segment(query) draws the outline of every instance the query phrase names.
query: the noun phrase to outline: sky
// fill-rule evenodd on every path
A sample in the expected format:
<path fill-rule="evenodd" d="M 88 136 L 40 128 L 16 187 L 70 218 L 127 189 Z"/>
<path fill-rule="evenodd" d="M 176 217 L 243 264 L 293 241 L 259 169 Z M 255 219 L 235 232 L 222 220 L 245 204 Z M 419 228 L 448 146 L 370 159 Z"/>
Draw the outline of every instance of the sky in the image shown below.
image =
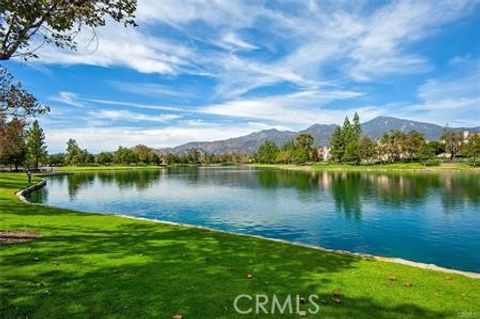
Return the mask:
<path fill-rule="evenodd" d="M 132 146 L 140 143 L 158 148 L 174 146 L 191 141 L 208 141 L 240 136 L 264 129 L 299 130 L 316 123 L 326 124 L 343 122 L 344 117 L 357 111 L 364 122 L 377 116 L 389 116 L 453 126 L 480 126 L 480 1 L 472 0 L 438 1 L 387 1 L 323 0 L 319 1 L 179 0 L 138 0 L 137 21 L 139 28 L 127 27 L 111 22 L 95 31 L 86 30 L 77 37 L 79 44 L 77 52 L 44 45 L 38 52 L 39 58 L 26 61 L 14 60 L 3 63 L 17 79 L 43 103 L 50 106 L 53 111 L 39 119 L 45 131 L 50 152 L 64 151 L 67 139 L 74 137 L 81 146 L 93 152 L 115 150 L 119 145 Z"/>

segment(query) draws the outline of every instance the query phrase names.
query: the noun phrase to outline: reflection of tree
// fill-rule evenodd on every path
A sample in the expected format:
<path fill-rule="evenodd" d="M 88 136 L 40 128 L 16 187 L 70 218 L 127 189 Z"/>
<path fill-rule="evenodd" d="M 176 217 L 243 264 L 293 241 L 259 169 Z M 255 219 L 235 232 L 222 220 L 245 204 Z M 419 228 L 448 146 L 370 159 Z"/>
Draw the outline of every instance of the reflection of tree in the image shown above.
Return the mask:
<path fill-rule="evenodd" d="M 331 180 L 330 184 L 333 198 L 334 198 L 337 210 L 342 211 L 346 214 L 347 218 L 353 215 L 356 219 L 361 217 L 361 193 L 365 191 L 362 187 L 362 176 L 358 173 L 333 173 L 331 176 Z"/>
<path fill-rule="evenodd" d="M 89 173 L 74 173 L 76 174 L 72 174 L 66 175 L 68 193 L 71 200 L 75 198 L 79 191 L 85 184 L 89 184 L 93 182 L 95 178 L 95 174 Z"/>
<path fill-rule="evenodd" d="M 373 200 L 379 203 L 384 203 L 391 207 L 405 207 L 405 205 L 420 205 L 424 203 L 430 194 L 438 194 L 442 199 L 443 208 L 451 210 L 461 208 L 467 203 L 473 203 L 480 206 L 480 176 L 476 174 L 447 174 L 408 172 L 322 172 L 312 173 L 293 171 L 269 170 L 258 171 L 258 185 L 266 189 L 287 188 L 294 188 L 301 192 L 313 191 L 315 189 L 331 193 L 337 209 L 348 216 L 361 217 L 362 209 L 362 203 Z"/>
<path fill-rule="evenodd" d="M 258 182 L 261 187 L 269 189 L 275 189 L 281 187 L 291 188 L 295 188 L 299 191 L 310 191 L 317 187 L 318 175 L 310 173 L 285 170 L 261 170 L 257 172 L 258 176 Z"/>
<path fill-rule="evenodd" d="M 30 202 L 37 203 L 46 203 L 48 200 L 48 192 L 47 188 L 43 187 L 43 188 L 36 190 L 31 193 L 27 194 L 27 197 Z"/>
<path fill-rule="evenodd" d="M 133 170 L 131 171 L 118 171 L 113 173 L 113 178 L 116 184 L 121 188 L 128 188 L 135 187 L 139 190 L 144 190 L 148 188 L 152 183 L 154 181 L 158 180 L 160 175 L 160 170 Z M 103 173 L 98 173 L 99 178 Z"/>
<path fill-rule="evenodd" d="M 442 183 L 443 185 L 441 195 L 443 209 L 444 207 L 445 212 L 452 212 L 455 210 L 462 209 L 468 202 L 476 206 L 480 206 L 480 175 L 476 174 L 466 174 L 447 174 L 442 177 Z"/>
<path fill-rule="evenodd" d="M 421 174 L 413 172 L 389 172 L 391 173 L 373 174 L 369 174 L 367 177 L 371 182 L 370 188 L 375 187 L 371 190 L 376 190 L 377 193 L 380 200 L 388 203 L 392 206 L 400 207 L 406 204 L 422 204 L 428 196 L 429 192 L 440 187 L 441 187 L 440 179 L 440 175 L 436 174 Z"/>

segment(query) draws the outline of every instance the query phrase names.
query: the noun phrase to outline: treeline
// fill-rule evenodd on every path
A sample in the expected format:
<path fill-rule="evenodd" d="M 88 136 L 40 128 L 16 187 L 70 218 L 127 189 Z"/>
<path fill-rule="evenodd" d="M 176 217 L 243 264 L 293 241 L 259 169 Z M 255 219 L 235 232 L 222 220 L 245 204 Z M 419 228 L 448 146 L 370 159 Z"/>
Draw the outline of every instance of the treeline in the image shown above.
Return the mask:
<path fill-rule="evenodd" d="M 117 151 L 111 152 L 101 152 L 97 154 L 92 154 L 86 149 L 82 149 L 78 144 L 75 139 L 68 139 L 66 146 L 66 153 L 59 153 L 49 156 L 49 164 L 53 166 L 71 166 L 94 165 L 110 165 L 114 164 L 129 165 L 157 165 L 161 164 L 161 158 L 153 149 L 141 144 L 137 145 L 133 148 L 129 148 L 120 146 Z"/>
<path fill-rule="evenodd" d="M 426 164 L 433 160 L 437 155 L 443 153 L 445 149 L 444 145 L 437 141 L 427 142 L 424 135 L 414 130 L 407 133 L 397 130 L 393 130 L 384 133 L 380 139 L 376 141 L 367 136 L 362 134 L 362 129 L 359 116 L 355 113 L 352 123 L 347 116 L 342 127 L 338 126 L 332 135 L 330 143 L 331 145 L 331 158 L 334 162 L 354 164 L 381 162 L 393 163 L 401 160 L 414 161 L 421 161 Z"/>
<path fill-rule="evenodd" d="M 256 163 L 295 163 L 316 162 L 320 160 L 326 160 L 338 163 L 355 164 L 392 163 L 400 161 L 420 162 L 426 165 L 438 165 L 437 155 L 448 153 L 451 160 L 460 155 L 465 158 L 470 158 L 475 167 L 480 156 L 480 134 L 474 134 L 466 139 L 460 132 L 445 128 L 440 141 L 427 141 L 422 133 L 413 130 L 406 133 L 399 130 L 393 130 L 384 133 L 379 140 L 375 140 L 363 134 L 359 116 L 356 112 L 351 122 L 347 116 L 342 126 L 337 126 L 331 137 L 329 148 L 317 149 L 314 145 L 314 138 L 309 134 L 300 134 L 294 140 L 288 141 L 280 147 L 271 141 L 265 141 L 259 148 L 254 157 Z"/>
<path fill-rule="evenodd" d="M 318 154 L 317 150 L 314 146 L 314 137 L 310 134 L 305 133 L 297 136 L 295 139 L 286 141 L 280 148 L 274 142 L 266 141 L 260 146 L 254 157 L 255 162 L 268 164 L 279 163 L 289 164 L 294 163 L 304 163 L 310 161 L 318 161 Z"/>
<path fill-rule="evenodd" d="M 222 164 L 246 164 L 252 162 L 251 157 L 247 155 L 233 152 L 234 153 L 218 154 L 202 152 L 194 148 L 181 153 L 167 153 L 162 156 L 163 163 L 168 165 L 175 164 L 201 165 Z"/>
<path fill-rule="evenodd" d="M 47 148 L 45 142 L 45 135 L 36 119 L 31 125 L 27 125 L 26 121 L 16 117 L 7 123 L 0 115 L 0 163 L 4 165 L 17 170 L 21 167 L 30 167 L 38 170 L 39 165 L 46 163 L 47 157 Z"/>
<path fill-rule="evenodd" d="M 184 152 L 175 154 L 173 153 L 160 154 L 150 147 L 140 144 L 132 148 L 119 146 L 117 150 L 112 152 L 101 152 L 97 154 L 92 154 L 86 149 L 82 149 L 78 144 L 74 138 L 67 141 L 66 152 L 54 154 L 48 157 L 48 163 L 53 166 L 71 166 L 94 165 L 165 165 L 180 164 L 197 165 L 202 164 L 206 165 L 213 164 L 243 164 L 251 162 L 251 158 L 243 154 L 233 153 L 220 155 L 202 152 L 196 149 L 191 149 Z"/>

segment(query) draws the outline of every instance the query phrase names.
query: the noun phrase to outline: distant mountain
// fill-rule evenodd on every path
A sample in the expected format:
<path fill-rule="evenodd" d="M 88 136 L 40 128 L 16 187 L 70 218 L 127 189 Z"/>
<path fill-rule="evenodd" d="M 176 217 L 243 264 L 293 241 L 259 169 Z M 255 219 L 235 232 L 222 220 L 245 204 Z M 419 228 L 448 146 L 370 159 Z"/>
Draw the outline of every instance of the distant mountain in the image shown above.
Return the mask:
<path fill-rule="evenodd" d="M 276 129 L 270 129 L 252 133 L 245 136 L 222 140 L 207 142 L 191 142 L 172 148 L 168 148 L 157 150 L 162 153 L 170 152 L 175 153 L 181 153 L 193 148 L 209 153 L 222 154 L 235 152 L 247 154 L 251 154 L 255 153 L 259 146 L 267 140 L 273 141 L 278 145 L 282 144 L 286 141 L 293 138 L 297 135 L 303 133 L 309 133 L 314 137 L 316 146 L 324 146 L 329 144 L 330 138 L 337 125 L 333 124 L 315 124 L 305 129 L 297 132 L 289 131 L 280 131 Z M 443 127 L 439 125 L 402 119 L 391 117 L 380 116 L 373 119 L 362 124 L 363 133 L 375 139 L 379 139 L 383 133 L 393 129 L 397 129 L 404 132 L 415 130 L 424 134 L 427 139 L 432 140 L 436 140 L 440 139 Z M 452 129 L 463 132 L 463 131 L 480 132 L 480 126 L 473 128 L 452 128 Z"/>
<path fill-rule="evenodd" d="M 321 146 L 328 145 L 330 140 L 330 138 L 334 131 L 337 126 L 336 124 L 314 124 L 306 129 L 298 132 L 298 134 L 304 133 L 308 133 L 312 135 L 314 138 L 315 142 L 317 146 Z"/>
<path fill-rule="evenodd" d="M 403 132 L 408 132 L 412 130 L 415 130 L 424 134 L 426 139 L 439 139 L 442 133 L 443 127 L 435 124 L 414 121 L 401 119 L 390 117 L 379 116 L 373 119 L 362 124 L 362 129 L 364 134 L 369 136 L 375 139 L 380 139 L 383 133 L 393 129 L 399 130 Z"/>
<path fill-rule="evenodd" d="M 237 152 L 238 153 L 251 154 L 255 153 L 259 146 L 268 140 L 276 143 L 280 145 L 287 140 L 295 137 L 296 133 L 291 131 L 280 131 L 276 129 L 270 129 L 257 132 L 255 132 L 245 136 L 209 142 L 190 142 L 173 148 L 161 149 L 160 152 L 165 153 L 170 152 L 177 153 L 181 153 L 193 148 L 209 153 L 221 154 Z"/>
<path fill-rule="evenodd" d="M 380 116 L 362 124 L 363 133 L 375 139 L 380 139 L 383 133 L 393 129 L 399 130 L 403 132 L 408 132 L 414 130 L 423 133 L 426 139 L 431 140 L 439 140 L 443 131 L 444 127 L 439 125 L 428 123 L 408 120 L 391 117 Z M 476 132 L 480 132 L 480 126 L 478 127 L 470 128 L 460 127 L 451 129 L 461 132 L 465 131 Z"/>

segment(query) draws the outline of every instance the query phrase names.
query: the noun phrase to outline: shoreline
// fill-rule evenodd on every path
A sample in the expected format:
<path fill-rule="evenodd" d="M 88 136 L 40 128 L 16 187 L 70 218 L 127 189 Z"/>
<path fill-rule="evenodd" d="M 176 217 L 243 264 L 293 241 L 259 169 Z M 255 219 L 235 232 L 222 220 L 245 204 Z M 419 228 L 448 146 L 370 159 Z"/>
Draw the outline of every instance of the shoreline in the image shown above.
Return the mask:
<path fill-rule="evenodd" d="M 443 166 L 409 166 L 411 167 L 393 164 L 377 165 L 362 165 L 358 166 L 337 164 L 307 164 L 303 165 L 293 164 L 246 164 L 245 167 L 254 168 L 265 168 L 283 170 L 287 170 L 309 172 L 313 172 L 332 171 L 339 172 L 343 171 L 348 172 L 404 172 L 427 173 L 480 173 L 480 167 L 460 166 L 462 165 L 447 167 Z"/>
<path fill-rule="evenodd" d="M 188 224 L 184 223 L 138 217 L 121 214 L 90 212 L 77 211 L 77 212 L 87 214 L 94 214 L 106 216 L 118 216 L 118 217 L 151 222 L 161 224 L 177 226 L 189 228 L 238 236 L 253 238 L 310 249 L 325 252 L 350 256 L 370 260 L 387 262 L 405 265 L 422 269 L 431 270 L 440 272 L 460 275 L 474 279 L 480 279 L 480 272 L 475 272 L 459 270 L 436 265 L 413 261 L 397 257 L 388 257 L 356 252 L 347 250 L 325 248 L 321 246 L 286 240 L 257 235 L 233 232 L 211 228 L 206 226 Z M 25 196 L 32 192 L 41 188 L 45 187 L 47 183 L 45 179 L 41 179 L 38 183 L 33 184 L 25 188 L 19 190 L 14 194 L 24 203 L 30 205 L 42 205 L 54 208 L 58 207 L 42 204 L 33 203 L 27 200 Z"/>

